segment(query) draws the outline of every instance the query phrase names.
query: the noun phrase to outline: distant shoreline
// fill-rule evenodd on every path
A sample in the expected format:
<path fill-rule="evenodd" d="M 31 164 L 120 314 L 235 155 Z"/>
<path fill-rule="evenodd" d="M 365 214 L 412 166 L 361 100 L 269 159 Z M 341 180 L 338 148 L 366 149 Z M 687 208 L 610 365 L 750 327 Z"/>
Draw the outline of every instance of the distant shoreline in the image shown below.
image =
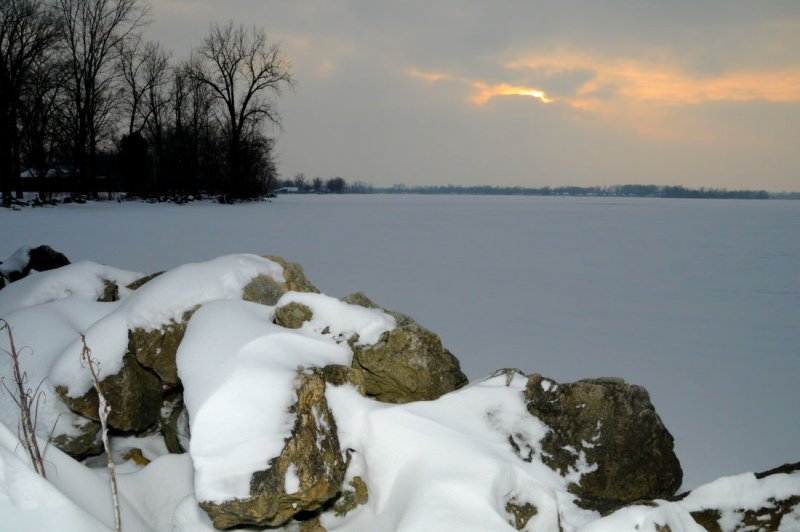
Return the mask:
<path fill-rule="evenodd" d="M 800 200 L 800 192 L 768 192 L 764 190 L 735 190 L 708 188 L 691 188 L 680 186 L 638 185 L 623 185 L 580 187 L 574 186 L 552 187 L 502 187 L 485 185 L 469 186 L 446 185 L 442 186 L 417 186 L 397 185 L 390 187 L 378 187 L 360 182 L 346 185 L 342 192 L 353 194 L 411 194 L 434 195 L 471 195 L 538 196 L 601 197 L 681 198 L 686 199 L 757 199 L 761 200 L 778 199 Z"/>

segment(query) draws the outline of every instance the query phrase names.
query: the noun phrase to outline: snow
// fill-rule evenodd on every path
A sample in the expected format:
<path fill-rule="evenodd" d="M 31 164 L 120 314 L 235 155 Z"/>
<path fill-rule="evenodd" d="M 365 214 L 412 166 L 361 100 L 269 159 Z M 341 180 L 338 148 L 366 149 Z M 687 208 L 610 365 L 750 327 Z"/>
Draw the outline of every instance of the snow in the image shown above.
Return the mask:
<path fill-rule="evenodd" d="M 97 519 L 72 501 L 51 483 L 43 479 L 32 470 L 27 457 L 19 444 L 19 440 L 5 425 L 0 423 L 0 512 L 3 529 L 20 531 L 57 530 L 68 532 L 106 531 L 110 530 Z"/>
<path fill-rule="evenodd" d="M 120 297 L 130 292 L 124 287 L 143 275 L 86 261 L 81 261 L 58 269 L 40 273 L 35 273 L 5 287 L 3 297 L 0 301 L 0 316 L 4 316 L 20 309 L 74 296 L 95 301 L 103 294 L 104 287 L 103 280 L 115 281 L 120 288 Z"/>
<path fill-rule="evenodd" d="M 556 493 L 564 492 L 569 481 L 550 470 L 539 459 L 539 442 L 548 430 L 541 422 L 527 413 L 522 394 L 527 380 L 517 374 L 508 386 L 504 375 L 477 383 L 433 401 L 396 405 L 381 404 L 362 397 L 350 385 L 328 389 L 327 398 L 335 416 L 341 445 L 353 451 L 354 461 L 366 479 L 369 491 L 369 501 L 365 507 L 343 518 L 323 516 L 323 525 L 330 530 L 344 531 L 373 530 L 436 530 L 445 522 L 450 529 L 466 531 L 513 530 L 505 510 L 506 503 L 513 498 L 534 503 L 539 511 L 529 526 L 532 531 L 557 529 L 560 509 Z M 527 463 L 515 455 L 507 439 L 513 434 L 517 441 L 534 449 L 533 460 Z M 567 499 L 561 501 L 564 511 L 581 512 Z"/>
<path fill-rule="evenodd" d="M 6 276 L 13 272 L 21 272 L 29 262 L 29 255 L 31 248 L 30 246 L 22 246 L 9 257 L 4 260 L 0 266 L 0 274 L 4 274 Z"/>
<path fill-rule="evenodd" d="M 285 476 L 284 491 L 288 494 L 295 493 L 299 491 L 300 487 L 300 481 L 297 475 L 297 469 L 295 464 L 291 464 L 287 469 Z"/>
<path fill-rule="evenodd" d="M 359 475 L 369 487 L 369 501 L 343 517 L 325 514 L 322 522 L 330 531 L 403 530 L 511 530 L 507 502 L 532 503 L 539 509 L 525 530 L 563 529 L 572 532 L 653 531 L 666 524 L 676 531 L 699 531 L 689 513 L 711 507 L 721 509 L 723 530 L 734 529 L 744 508 L 756 509 L 800 491 L 800 472 L 758 479 L 751 473 L 713 478 L 795 461 L 800 435 L 796 419 L 800 300 L 800 204 L 791 202 L 729 202 L 554 198 L 298 197 L 244 206 L 193 205 L 93 204 L 14 212 L 0 209 L 0 257 L 22 246 L 48 244 L 78 262 L 56 271 L 36 273 L 0 290 L 0 316 L 10 321 L 30 387 L 40 384 L 46 399 L 36 429 L 45 437 L 57 422 L 57 433 L 76 434 L 79 419 L 55 399 L 54 385 L 67 385 L 74 396 L 88 389 L 88 372 L 80 367 L 77 336 L 83 330 L 105 373 L 119 367 L 130 327 L 157 328 L 202 303 L 189 324 L 177 356 L 191 436 L 187 455 L 168 455 L 158 436 L 112 438 L 119 475 L 124 530 L 214 530 L 196 502 L 248 496 L 250 476 L 280 452 L 295 420 L 290 412 L 298 372 L 310 367 L 352 362 L 347 338 L 372 344 L 396 323 L 381 310 L 351 306 L 323 294 L 288 293 L 273 307 L 240 301 L 243 286 L 258 274 L 283 281 L 280 265 L 248 252 L 278 255 L 302 263 L 310 279 L 324 291 L 340 296 L 361 289 L 382 306 L 406 312 L 439 334 L 459 359 L 474 384 L 434 401 L 389 406 L 364 398 L 348 385 L 327 389 L 343 449 L 352 450 L 345 483 Z M 590 376 L 615 375 L 646 387 L 676 443 L 688 487 L 704 484 L 680 501 L 625 508 L 605 517 L 577 507 L 565 487 L 598 466 L 583 460 L 577 469 L 562 477 L 539 461 L 539 442 L 549 429 L 528 414 L 521 396 L 526 380 L 517 374 L 480 378 L 498 368 L 515 366 L 564 382 Z M 0 513 L 10 529 L 106 530 L 114 522 L 103 457 L 80 464 L 50 445 L 46 454 L 48 481 L 35 476 L 11 429 L 18 425 L 13 402 L 6 392 L 0 393 Z M 273 325 L 275 309 L 293 302 L 310 306 L 314 316 L 297 331 Z M 172 268 L 132 293 L 123 287 L 142 274 L 90 262 L 86 258 L 147 272 Z M 120 285 L 121 302 L 98 303 L 105 278 Z M 122 455 L 136 447 L 152 462 L 147 467 L 123 461 Z M 781 521 L 781 531 L 800 528 L 800 507 Z M 292 466 L 285 480 L 287 490 L 300 487 Z M 8 378 L 10 358 L 0 355 L 0 373 Z M 508 437 L 531 461 L 516 457 Z M 555 381 L 542 381 L 543 391 L 555 390 Z"/>

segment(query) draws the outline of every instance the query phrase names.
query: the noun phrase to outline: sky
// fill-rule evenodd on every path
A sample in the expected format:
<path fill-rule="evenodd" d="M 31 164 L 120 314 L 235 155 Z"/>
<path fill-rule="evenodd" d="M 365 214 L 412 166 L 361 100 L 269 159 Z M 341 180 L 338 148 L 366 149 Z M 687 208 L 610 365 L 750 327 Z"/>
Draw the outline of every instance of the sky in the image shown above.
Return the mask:
<path fill-rule="evenodd" d="M 279 173 L 285 178 L 302 171 L 308 178 L 337 176 L 382 186 L 407 185 L 585 186 L 639 183 L 800 192 L 800 3 L 796 0 L 600 0 L 543 2 L 536 0 L 150 0 L 152 21 L 146 36 L 160 41 L 180 59 L 201 42 L 212 22 L 257 25 L 282 48 L 297 84 L 276 99 L 283 127 L 274 130 Z"/>

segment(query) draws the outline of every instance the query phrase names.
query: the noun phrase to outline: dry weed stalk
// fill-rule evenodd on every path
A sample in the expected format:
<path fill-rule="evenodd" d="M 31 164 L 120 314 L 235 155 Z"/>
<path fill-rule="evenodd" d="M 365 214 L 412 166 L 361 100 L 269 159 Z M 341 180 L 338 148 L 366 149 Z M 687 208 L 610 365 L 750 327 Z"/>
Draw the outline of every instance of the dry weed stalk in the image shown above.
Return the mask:
<path fill-rule="evenodd" d="M 0 379 L 3 387 L 18 407 L 20 414 L 20 440 L 38 474 L 46 478 L 44 463 L 39 447 L 35 432 L 39 404 L 44 394 L 39 390 L 40 383 L 34 391 L 27 386 L 27 373 L 21 370 L 19 358 L 20 354 L 15 344 L 10 324 L 4 319 L 0 319 L 1 324 L 0 331 L 7 330 L 9 350 L 0 348 L 5 353 L 11 358 L 15 384 L 17 389 L 16 393 L 9 388 L 4 379 Z"/>
<path fill-rule="evenodd" d="M 100 363 L 92 358 L 91 351 L 86 342 L 85 334 L 80 334 L 82 345 L 81 362 L 84 367 L 88 367 L 94 387 L 98 396 L 98 413 L 101 425 L 101 432 L 104 449 L 107 457 L 107 467 L 110 477 L 111 490 L 114 507 L 115 525 L 115 529 L 117 532 L 121 531 L 121 521 L 120 506 L 115 471 L 115 466 L 112 455 L 111 448 L 108 436 L 108 429 L 107 420 L 112 408 L 107 402 L 100 383 L 99 375 Z"/>

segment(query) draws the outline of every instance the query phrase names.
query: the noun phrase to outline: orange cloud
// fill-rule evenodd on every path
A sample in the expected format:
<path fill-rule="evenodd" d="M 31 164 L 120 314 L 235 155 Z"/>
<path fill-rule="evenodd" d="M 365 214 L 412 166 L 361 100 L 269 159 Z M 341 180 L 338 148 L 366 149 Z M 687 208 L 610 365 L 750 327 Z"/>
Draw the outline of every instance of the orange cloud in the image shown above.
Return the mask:
<path fill-rule="evenodd" d="M 430 82 L 449 81 L 454 81 L 471 86 L 478 91 L 467 99 L 475 105 L 480 106 L 484 105 L 493 98 L 499 96 L 526 96 L 535 98 L 544 103 L 550 103 L 554 101 L 544 91 L 534 87 L 519 86 L 506 83 L 494 84 L 494 85 L 479 81 L 471 80 L 467 78 L 453 76 L 449 74 L 440 72 L 426 72 L 413 69 L 408 72 L 410 76 Z"/>
<path fill-rule="evenodd" d="M 633 59 L 610 59 L 580 54 L 560 52 L 552 55 L 531 57 L 505 65 L 512 69 L 531 69 L 546 77 L 559 73 L 582 70 L 593 72 L 594 76 L 582 85 L 567 102 L 574 107 L 586 110 L 599 110 L 609 101 L 616 99 L 627 101 L 654 102 L 678 105 L 689 105 L 712 101 L 745 101 L 762 100 L 776 102 L 800 102 L 800 65 L 796 65 L 764 71 L 739 71 L 723 73 L 715 76 L 692 76 L 682 71 L 677 65 L 660 62 L 651 62 Z"/>

